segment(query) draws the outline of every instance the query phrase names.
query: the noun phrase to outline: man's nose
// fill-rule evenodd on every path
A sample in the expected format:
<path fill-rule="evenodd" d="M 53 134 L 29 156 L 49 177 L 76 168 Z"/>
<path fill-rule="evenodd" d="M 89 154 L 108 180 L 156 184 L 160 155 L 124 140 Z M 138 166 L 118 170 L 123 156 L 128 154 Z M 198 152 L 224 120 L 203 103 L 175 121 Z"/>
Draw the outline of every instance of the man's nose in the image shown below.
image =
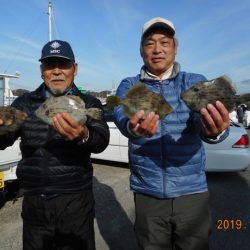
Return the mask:
<path fill-rule="evenodd" d="M 154 53 L 159 53 L 161 51 L 161 47 L 160 43 L 156 42 L 154 48 Z"/>
<path fill-rule="evenodd" d="M 58 66 L 58 64 L 56 65 L 55 66 L 53 69 L 52 73 L 55 74 L 61 74 L 61 70 Z"/>

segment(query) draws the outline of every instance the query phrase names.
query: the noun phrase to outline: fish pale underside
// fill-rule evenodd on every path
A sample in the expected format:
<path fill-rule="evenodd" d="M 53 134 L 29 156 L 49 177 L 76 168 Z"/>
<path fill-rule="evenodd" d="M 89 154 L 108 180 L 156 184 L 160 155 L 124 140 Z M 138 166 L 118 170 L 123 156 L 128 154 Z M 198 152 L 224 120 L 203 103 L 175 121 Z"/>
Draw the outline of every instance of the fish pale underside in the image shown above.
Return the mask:
<path fill-rule="evenodd" d="M 36 116 L 48 124 L 52 125 L 52 118 L 56 115 L 60 113 L 69 113 L 73 119 L 81 123 L 81 124 L 85 124 L 87 117 L 88 116 L 94 119 L 100 120 L 102 117 L 102 110 L 98 108 L 86 108 L 85 105 L 84 101 L 78 96 L 70 95 L 65 95 L 67 96 L 62 96 L 56 97 L 52 96 L 47 99 L 35 112 Z"/>

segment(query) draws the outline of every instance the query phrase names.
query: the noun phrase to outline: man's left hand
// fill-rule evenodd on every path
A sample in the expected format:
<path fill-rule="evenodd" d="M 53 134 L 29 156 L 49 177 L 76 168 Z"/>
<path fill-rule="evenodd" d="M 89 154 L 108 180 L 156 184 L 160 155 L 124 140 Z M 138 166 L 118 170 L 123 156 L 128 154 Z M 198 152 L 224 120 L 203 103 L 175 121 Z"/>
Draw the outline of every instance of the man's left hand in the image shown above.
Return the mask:
<path fill-rule="evenodd" d="M 84 125 L 83 125 L 79 122 L 75 120 L 67 113 L 60 113 L 53 117 L 53 126 L 55 129 L 56 130 L 67 139 L 70 140 L 72 140 L 86 138 L 88 134 L 88 128 Z"/>
<path fill-rule="evenodd" d="M 204 136 L 209 137 L 215 137 L 225 130 L 229 127 L 229 115 L 228 111 L 225 107 L 220 101 L 216 101 L 216 105 L 208 104 L 206 108 L 202 108 L 200 112 L 201 116 L 202 129 L 203 131 Z"/>

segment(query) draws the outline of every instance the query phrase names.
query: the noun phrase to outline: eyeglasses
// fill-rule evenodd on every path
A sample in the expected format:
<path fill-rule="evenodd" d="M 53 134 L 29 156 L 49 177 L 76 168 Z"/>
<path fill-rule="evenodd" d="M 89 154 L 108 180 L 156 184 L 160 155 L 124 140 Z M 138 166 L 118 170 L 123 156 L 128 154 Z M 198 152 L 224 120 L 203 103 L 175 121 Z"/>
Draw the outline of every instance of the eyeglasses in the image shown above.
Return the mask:
<path fill-rule="evenodd" d="M 42 62 L 42 66 L 46 68 L 47 69 L 55 69 L 53 68 L 67 69 L 71 68 L 74 64 L 74 62 L 73 61 L 61 58 L 47 58 L 49 59 L 44 59 Z"/>

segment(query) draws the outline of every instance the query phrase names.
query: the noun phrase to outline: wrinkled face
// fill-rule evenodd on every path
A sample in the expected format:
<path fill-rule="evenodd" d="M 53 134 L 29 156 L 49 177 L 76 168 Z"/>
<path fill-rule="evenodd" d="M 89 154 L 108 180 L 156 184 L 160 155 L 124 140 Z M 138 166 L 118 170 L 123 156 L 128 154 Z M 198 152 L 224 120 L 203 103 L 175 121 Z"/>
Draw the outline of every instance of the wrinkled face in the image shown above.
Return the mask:
<path fill-rule="evenodd" d="M 42 60 L 40 68 L 42 77 L 46 85 L 50 90 L 50 91 L 56 95 L 59 95 L 65 93 L 71 86 L 74 80 L 74 77 L 77 73 L 77 64 L 67 59 L 56 57 L 53 57 Z"/>
<path fill-rule="evenodd" d="M 145 65 L 149 72 L 161 78 L 165 71 L 170 68 L 173 64 L 175 60 L 176 52 L 176 46 L 173 37 L 169 35 L 166 31 L 162 30 L 155 30 L 144 38 L 141 48 L 141 55 L 143 59 Z"/>

